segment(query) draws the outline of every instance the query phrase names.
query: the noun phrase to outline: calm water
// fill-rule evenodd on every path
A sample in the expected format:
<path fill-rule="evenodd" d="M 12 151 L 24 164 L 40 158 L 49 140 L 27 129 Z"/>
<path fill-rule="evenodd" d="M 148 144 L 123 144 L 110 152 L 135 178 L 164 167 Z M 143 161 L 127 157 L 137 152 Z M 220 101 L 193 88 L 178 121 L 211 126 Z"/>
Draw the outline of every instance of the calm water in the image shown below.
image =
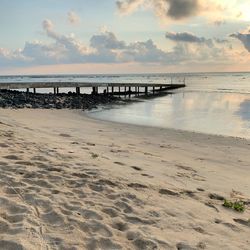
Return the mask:
<path fill-rule="evenodd" d="M 172 128 L 214 134 L 244 137 L 245 138 L 250 138 L 250 73 L 200 73 L 198 74 L 173 74 L 129 75 L 97 75 L 37 76 L 0 76 L 0 82 L 22 82 L 47 81 L 98 82 L 137 82 L 160 83 L 169 83 L 172 76 L 174 83 L 182 82 L 185 77 L 186 79 L 187 88 L 176 91 L 171 95 L 143 101 L 125 106 L 107 108 L 90 112 L 89 115 L 95 118 L 119 122 L 168 128 Z M 68 88 L 60 91 L 65 92 L 75 90 Z M 48 92 L 53 91 L 48 89 L 41 92 Z"/>
<path fill-rule="evenodd" d="M 91 112 L 89 115 L 95 118 L 119 122 L 167 128 L 173 128 L 212 134 L 241 137 L 250 139 L 250 73 L 234 73 L 220 74 L 200 74 L 186 75 L 187 88 L 176 91 L 171 95 L 143 101 L 139 103 L 135 103 L 125 106 Z M 155 81 L 160 81 L 159 79 L 165 76 L 158 76 Z M 183 76 L 179 76 L 180 81 Z M 149 79 L 153 80 L 153 76 Z"/>

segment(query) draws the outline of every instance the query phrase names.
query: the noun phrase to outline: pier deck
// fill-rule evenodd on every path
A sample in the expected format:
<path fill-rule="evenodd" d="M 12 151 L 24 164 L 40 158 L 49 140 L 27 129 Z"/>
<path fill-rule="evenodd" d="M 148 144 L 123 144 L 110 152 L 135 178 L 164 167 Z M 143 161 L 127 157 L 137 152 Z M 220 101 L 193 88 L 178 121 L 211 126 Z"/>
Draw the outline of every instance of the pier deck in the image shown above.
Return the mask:
<path fill-rule="evenodd" d="M 172 84 L 150 83 L 121 83 L 91 82 L 19 82 L 2 82 L 0 85 L 0 89 L 15 90 L 22 89 L 26 89 L 28 93 L 32 88 L 34 93 L 36 93 L 36 89 L 48 88 L 52 88 L 55 94 L 59 94 L 59 88 L 75 88 L 77 94 L 80 94 L 80 88 L 92 88 L 92 93 L 98 94 L 99 88 L 104 88 L 104 93 L 107 93 L 115 95 L 139 93 L 157 92 L 162 91 L 171 90 L 186 87 L 185 82 L 182 84 Z"/>

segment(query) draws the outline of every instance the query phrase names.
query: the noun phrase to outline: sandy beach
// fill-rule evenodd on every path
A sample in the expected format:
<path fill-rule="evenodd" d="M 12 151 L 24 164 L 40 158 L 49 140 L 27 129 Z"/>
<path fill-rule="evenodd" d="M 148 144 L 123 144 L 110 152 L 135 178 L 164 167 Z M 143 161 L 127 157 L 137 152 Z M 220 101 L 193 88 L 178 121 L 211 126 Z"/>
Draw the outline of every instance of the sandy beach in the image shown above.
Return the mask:
<path fill-rule="evenodd" d="M 250 181 L 249 177 L 250 157 L 250 141 L 244 139 L 209 135 L 166 129 L 153 128 L 99 121 L 88 118 L 82 111 L 58 110 L 20 110 L 0 109 L 0 249 L 8 250 L 31 249 L 99 249 L 103 250 L 120 249 L 178 249 L 182 250 L 203 249 L 238 249 L 245 250 L 249 249 L 250 217 Z M 233 201 L 239 200 L 245 202 L 245 211 L 241 213 L 222 206 L 225 199 Z"/>

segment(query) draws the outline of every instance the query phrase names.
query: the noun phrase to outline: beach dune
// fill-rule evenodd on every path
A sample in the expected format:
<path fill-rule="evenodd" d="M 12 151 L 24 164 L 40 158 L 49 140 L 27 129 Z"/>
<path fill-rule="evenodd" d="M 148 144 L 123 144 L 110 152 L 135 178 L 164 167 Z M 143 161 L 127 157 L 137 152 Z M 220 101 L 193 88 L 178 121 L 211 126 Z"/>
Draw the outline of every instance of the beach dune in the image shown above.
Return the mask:
<path fill-rule="evenodd" d="M 0 249 L 100 249 L 104 250 L 119 249 L 177 249 L 181 250 L 202 249 L 249 249 L 250 217 L 250 184 L 249 180 L 250 155 L 250 141 L 244 139 L 209 135 L 166 129 L 144 127 L 93 120 L 80 111 L 60 110 L 2 110 L 0 118 Z M 224 200 L 244 202 L 245 212 L 239 212 L 223 206 Z"/>

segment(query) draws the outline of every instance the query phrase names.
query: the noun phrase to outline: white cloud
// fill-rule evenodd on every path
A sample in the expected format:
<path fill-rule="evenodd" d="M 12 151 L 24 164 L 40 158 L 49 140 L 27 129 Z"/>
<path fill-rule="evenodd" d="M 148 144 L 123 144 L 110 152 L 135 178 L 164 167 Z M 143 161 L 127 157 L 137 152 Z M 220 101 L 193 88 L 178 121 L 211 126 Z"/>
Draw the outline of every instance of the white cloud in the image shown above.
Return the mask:
<path fill-rule="evenodd" d="M 121 14 L 125 15 L 133 12 L 139 8 L 140 6 L 144 4 L 145 0 L 118 0 L 120 1 L 116 1 L 117 6 L 119 11 L 120 11 Z"/>
<path fill-rule="evenodd" d="M 223 62 L 227 63 L 234 60 L 235 57 L 234 52 L 227 41 L 216 39 L 207 39 L 202 37 L 198 37 L 193 34 L 185 32 L 181 33 L 167 33 L 167 38 L 172 40 L 174 44 L 173 48 L 168 50 L 160 49 L 151 39 L 144 41 L 140 41 L 129 43 L 118 39 L 115 34 L 105 29 L 97 34 L 93 35 L 90 40 L 89 45 L 86 45 L 73 34 L 69 35 L 64 35 L 57 32 L 54 28 L 53 23 L 49 20 L 44 20 L 42 24 L 44 30 L 47 37 L 51 39 L 51 42 L 47 43 L 40 41 L 26 42 L 23 49 L 12 51 L 0 48 L 0 62 L 2 66 L 30 65 L 74 64 L 97 63 L 156 63 L 160 65 L 172 65 L 189 64 L 193 62 L 197 62 L 201 64 L 219 62 Z"/>
<path fill-rule="evenodd" d="M 44 30 L 48 32 L 53 30 L 53 24 L 51 20 L 47 19 L 45 19 L 42 24 Z"/>
<path fill-rule="evenodd" d="M 69 23 L 74 24 L 79 24 L 81 19 L 80 18 L 74 11 L 70 11 L 69 13 L 68 11 L 68 19 Z"/>

